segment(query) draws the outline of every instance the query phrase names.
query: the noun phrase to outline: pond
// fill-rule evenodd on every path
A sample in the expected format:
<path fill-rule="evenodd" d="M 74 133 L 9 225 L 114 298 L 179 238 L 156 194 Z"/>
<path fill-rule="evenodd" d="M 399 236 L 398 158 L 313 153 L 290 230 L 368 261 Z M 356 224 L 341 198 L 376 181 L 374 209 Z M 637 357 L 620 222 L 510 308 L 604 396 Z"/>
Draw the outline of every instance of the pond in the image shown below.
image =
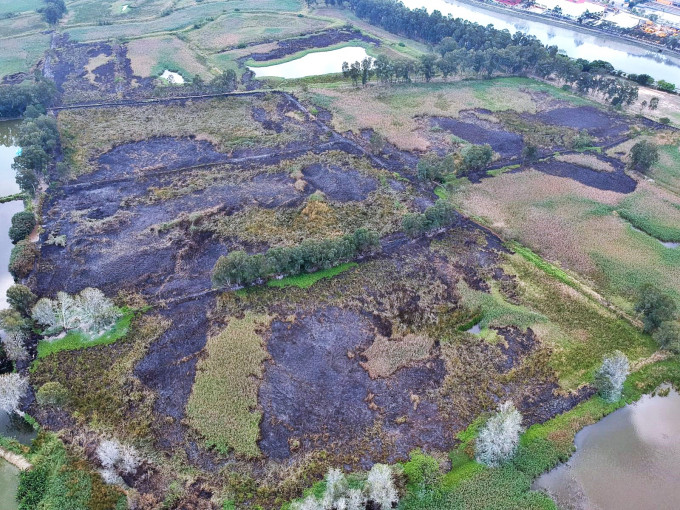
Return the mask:
<path fill-rule="evenodd" d="M 170 71 L 166 69 L 160 76 L 160 78 L 166 81 L 171 84 L 184 84 L 185 80 L 180 73 Z"/>
<path fill-rule="evenodd" d="M 525 19 L 511 14 L 501 13 L 478 6 L 450 0 L 403 0 L 404 5 L 412 9 L 424 7 L 430 12 L 438 10 L 445 15 L 450 14 L 455 18 L 460 18 L 478 23 L 484 26 L 491 24 L 500 31 L 506 29 L 514 34 L 517 30 L 536 37 L 545 44 L 555 45 L 572 58 L 582 58 L 590 60 L 599 59 L 609 61 L 616 69 L 629 73 L 646 73 L 658 80 L 663 79 L 680 86 L 680 59 L 662 55 L 631 43 L 609 37 L 589 34 L 545 22 Z"/>
<path fill-rule="evenodd" d="M 351 63 L 365 59 L 368 55 L 363 47 L 354 47 L 350 46 L 328 51 L 316 52 L 310 53 L 300 58 L 284 63 L 261 67 L 255 66 L 248 67 L 254 72 L 256 77 L 277 77 L 289 79 L 298 78 L 309 76 L 337 73 L 342 72 L 342 65 L 345 61 Z"/>
<path fill-rule="evenodd" d="M 593 509 L 608 510 L 676 509 L 680 500 L 680 485 L 677 480 L 680 469 L 680 395 L 672 390 L 668 396 L 644 396 L 639 402 L 625 407 L 609 415 L 596 424 L 586 427 L 575 436 L 577 451 L 568 462 L 541 476 L 534 484 L 533 489 L 542 489 L 551 494 L 561 508 L 569 510 Z"/>

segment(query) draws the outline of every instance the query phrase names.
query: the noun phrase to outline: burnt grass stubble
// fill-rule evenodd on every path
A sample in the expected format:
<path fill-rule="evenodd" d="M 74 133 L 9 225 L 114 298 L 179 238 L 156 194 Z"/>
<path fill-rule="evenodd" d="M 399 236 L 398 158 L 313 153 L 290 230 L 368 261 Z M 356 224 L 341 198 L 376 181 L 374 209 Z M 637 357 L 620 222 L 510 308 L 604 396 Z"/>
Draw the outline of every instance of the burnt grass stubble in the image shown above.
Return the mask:
<path fill-rule="evenodd" d="M 38 294 L 51 296 L 62 290 L 73 293 L 92 285 L 111 295 L 125 289 L 140 293 L 174 324 L 151 347 L 134 369 L 135 375 L 159 396 L 155 401 L 156 445 L 163 450 L 184 449 L 190 462 L 210 472 L 226 462 L 203 448 L 182 420 L 195 375 L 196 363 L 209 335 L 216 295 L 211 291 L 210 272 L 217 258 L 230 250 L 231 243 L 192 229 L 190 221 L 181 221 L 169 232 L 149 233 L 151 226 L 176 220 L 181 214 L 214 209 L 215 213 L 230 214 L 254 203 L 265 208 L 297 207 L 317 188 L 336 201 L 362 201 L 377 184 L 370 179 L 335 167 L 312 165 L 303 171 L 311 186 L 303 192 L 295 190 L 288 175 L 256 173 L 250 181 L 229 181 L 171 199 L 147 202 L 148 190 L 172 183 L 173 176 L 196 169 L 227 164 L 231 173 L 307 153 L 340 150 L 368 158 L 378 167 L 401 172 L 401 176 L 414 183 L 417 157 L 384 143 L 378 155 L 370 153 L 369 132 L 358 136 L 342 136 L 311 116 L 294 97 L 281 93 L 283 107 L 304 114 L 309 137 L 290 147 L 249 149 L 224 155 L 205 141 L 164 137 L 120 145 L 98 158 L 96 171 L 51 190 L 45 204 L 40 262 L 28 281 Z M 266 458 L 291 463 L 301 453 L 322 448 L 349 462 L 348 466 L 368 467 L 377 460 L 392 461 L 405 458 L 413 447 L 440 450 L 454 446 L 454 433 L 468 425 L 472 417 L 458 415 L 438 397 L 447 371 L 438 341 L 426 359 L 408 364 L 386 378 L 371 379 L 360 364 L 363 353 L 377 333 L 390 336 L 394 324 L 361 306 L 324 305 L 312 300 L 294 305 L 297 319 L 291 322 L 284 313 L 276 314 L 266 341 L 271 358 L 266 363 L 258 399 L 263 415 L 259 445 Z M 415 259 L 421 260 L 425 286 L 438 281 L 446 285 L 451 303 L 456 304 L 455 283 L 462 278 L 472 289 L 489 291 L 488 276 L 497 280 L 513 280 L 498 267 L 505 248 L 497 235 L 461 216 L 449 231 L 412 241 L 397 233 L 385 238 L 375 260 L 383 260 L 406 270 Z M 592 393 L 588 388 L 567 397 L 558 397 L 556 377 L 548 373 L 528 380 L 512 381 L 494 389 L 493 402 L 514 397 L 528 424 L 544 421 L 576 405 Z M 479 339 L 470 340 L 471 347 L 489 355 L 494 374 L 507 374 L 542 349 L 532 332 L 510 327 L 496 330 L 505 341 L 494 347 Z M 453 234 L 461 245 L 453 258 L 434 254 L 429 244 Z M 72 425 L 72 420 L 56 411 L 41 413 L 45 427 L 57 429 Z M 410 295 L 400 306 L 400 315 L 418 314 L 421 295 Z M 367 282 L 364 296 L 353 296 L 358 303 L 371 294 L 379 304 L 388 291 Z M 280 128 L 255 107 L 252 118 L 268 129 Z M 67 237 L 66 248 L 45 244 L 49 232 Z M 435 198 L 430 187 L 420 184 L 420 200 L 429 203 Z M 455 122 L 438 119 L 438 123 L 466 135 Z M 521 149 L 515 136 L 505 136 L 513 150 Z M 472 392 L 459 397 L 474 403 L 476 396 Z M 318 141 L 321 135 L 332 134 L 325 145 Z M 564 115 L 573 120 L 575 111 Z"/>

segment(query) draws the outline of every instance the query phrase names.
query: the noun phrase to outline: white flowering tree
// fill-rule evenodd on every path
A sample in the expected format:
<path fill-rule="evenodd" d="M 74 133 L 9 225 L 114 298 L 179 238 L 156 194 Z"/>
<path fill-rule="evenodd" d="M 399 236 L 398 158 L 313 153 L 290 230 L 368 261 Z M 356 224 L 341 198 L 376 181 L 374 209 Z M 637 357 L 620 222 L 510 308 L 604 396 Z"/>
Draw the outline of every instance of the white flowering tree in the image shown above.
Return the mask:
<path fill-rule="evenodd" d="M 111 327 L 120 316 L 120 312 L 115 306 L 111 300 L 105 296 L 103 292 L 95 288 L 86 288 L 79 293 L 78 298 L 78 304 L 80 316 L 81 329 L 91 334 L 103 333 L 107 329 Z"/>
<path fill-rule="evenodd" d="M 325 478 L 326 482 L 326 488 L 323 496 L 320 500 L 311 495 L 301 501 L 295 502 L 291 505 L 291 510 L 365 510 L 367 500 L 360 489 L 350 489 L 345 476 L 339 469 L 330 468 Z"/>
<path fill-rule="evenodd" d="M 123 445 L 115 439 L 101 441 L 96 451 L 98 457 L 103 468 L 100 473 L 105 482 L 111 484 L 118 484 L 122 483 L 121 475 L 136 473 L 141 461 L 139 455 L 133 447 L 128 445 Z"/>
<path fill-rule="evenodd" d="M 595 376 L 595 383 L 601 396 L 609 402 L 617 402 L 621 397 L 623 386 L 630 370 L 629 361 L 625 354 L 620 351 L 615 351 L 611 356 L 605 357 L 601 366 Z"/>
<path fill-rule="evenodd" d="M 55 300 L 44 298 L 40 299 L 32 309 L 32 316 L 35 321 L 46 327 L 45 333 L 50 335 L 75 329 L 79 329 L 91 336 L 101 334 L 112 326 L 121 314 L 112 301 L 99 290 L 94 288 L 86 288 L 77 295 L 72 296 L 64 292 L 59 292 Z"/>
<path fill-rule="evenodd" d="M 19 329 L 17 329 L 5 333 L 2 337 L 2 342 L 5 353 L 9 359 L 15 362 L 27 359 L 28 355 L 25 345 L 27 339 L 27 335 Z"/>
<path fill-rule="evenodd" d="M 382 464 L 374 464 L 367 476 L 367 492 L 368 500 L 373 501 L 373 503 L 379 505 L 381 510 L 391 509 L 393 504 L 398 502 L 398 494 L 393 480 L 392 471 L 388 465 Z"/>
<path fill-rule="evenodd" d="M 46 298 L 42 298 L 33 306 L 31 314 L 32 318 L 38 323 L 45 327 L 48 332 L 56 331 L 59 327 L 59 323 L 57 319 L 56 311 L 53 300 Z"/>
<path fill-rule="evenodd" d="M 344 497 L 345 493 L 348 489 L 347 481 L 342 471 L 336 468 L 330 468 L 326 476 L 326 487 L 323 499 L 323 504 L 324 508 L 335 508 L 339 499 Z"/>
<path fill-rule="evenodd" d="M 28 379 L 16 373 L 0 374 L 0 410 L 9 414 L 16 413 L 22 416 L 25 414 L 18 409 L 20 401 L 26 394 L 28 390 Z"/>
<path fill-rule="evenodd" d="M 476 440 L 475 449 L 476 461 L 491 467 L 496 467 L 511 459 L 516 451 L 522 430 L 522 416 L 511 401 L 507 401 L 499 406 L 497 413 L 487 420 L 484 426 L 480 431 Z"/>

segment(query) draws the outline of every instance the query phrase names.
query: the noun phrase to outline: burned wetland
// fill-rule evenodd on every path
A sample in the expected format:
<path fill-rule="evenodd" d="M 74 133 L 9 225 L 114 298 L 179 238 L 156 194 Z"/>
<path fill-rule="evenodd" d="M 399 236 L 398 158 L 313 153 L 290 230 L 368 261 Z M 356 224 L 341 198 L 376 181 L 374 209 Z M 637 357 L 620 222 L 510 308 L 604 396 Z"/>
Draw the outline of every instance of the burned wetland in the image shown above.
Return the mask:
<path fill-rule="evenodd" d="M 0 453 L 22 455 L 33 467 L 0 479 L 13 490 L 18 475 L 19 508 L 130 509 L 436 510 L 580 508 L 589 501 L 574 496 L 568 460 L 590 459 L 582 438 L 649 401 L 662 410 L 666 385 L 680 385 L 680 328 L 675 311 L 680 301 L 680 131 L 635 101 L 619 107 L 597 88 L 581 93 L 562 76 L 464 69 L 425 77 L 428 58 L 448 52 L 422 35 L 411 40 L 352 7 L 306 6 L 294 0 L 240 1 L 101 3 L 84 0 L 68 3 L 68 12 L 49 35 L 51 47 L 33 70 L 0 59 L 4 88 L 29 80 L 34 69 L 54 83 L 54 101 L 25 112 L 16 136 L 29 158 L 40 142 L 47 154 L 39 177 L 29 186 L 18 156 L 22 194 L 2 205 L 13 213 L 24 207 L 31 217 L 4 218 L 12 238 L 8 302 L 0 323 L 24 339 L 24 352 L 3 338 L 6 377 L 20 374 L 27 382 L 12 419 L 35 425 L 22 445 L 0 430 Z M 311 61 L 352 54 L 385 59 L 408 76 L 381 78 L 361 66 L 321 76 Z M 10 20 L 38 29 L 42 23 L 27 12 L 0 21 L 0 38 L 12 36 Z M 658 157 L 643 171 L 633 163 L 639 143 L 654 145 Z M 512 437 L 508 446 L 492 436 L 499 419 Z M 582 483 L 597 504 L 609 502 L 605 493 Z M 290 78 L 265 76 L 267 69 L 294 69 Z M 161 78 L 167 72 L 183 78 L 178 84 Z"/>

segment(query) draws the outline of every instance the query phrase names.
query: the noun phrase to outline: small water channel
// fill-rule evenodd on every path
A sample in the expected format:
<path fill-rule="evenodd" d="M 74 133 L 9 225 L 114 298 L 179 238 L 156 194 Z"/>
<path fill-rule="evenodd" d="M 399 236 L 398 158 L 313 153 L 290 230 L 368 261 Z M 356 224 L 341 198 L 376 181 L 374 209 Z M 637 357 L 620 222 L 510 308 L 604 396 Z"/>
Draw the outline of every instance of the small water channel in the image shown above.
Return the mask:
<path fill-rule="evenodd" d="M 12 163 L 18 147 L 13 144 L 19 124 L 18 122 L 0 122 L 0 196 L 12 195 L 20 191 L 15 179 L 15 174 L 12 168 Z M 23 209 L 23 201 L 12 201 L 0 205 L 0 309 L 7 307 L 6 298 L 6 290 L 12 285 L 13 280 L 7 269 L 10 254 L 12 247 L 8 234 L 12 216 Z M 18 506 L 15 500 L 19 471 L 13 466 L 0 458 L 0 509 L 5 510 L 16 510 Z M 24 419 L 16 415 L 10 416 L 0 411 L 0 435 L 12 437 L 25 444 L 29 444 L 35 436 L 35 431 Z"/>
<path fill-rule="evenodd" d="M 256 77 L 277 77 L 290 79 L 341 72 L 343 62 L 353 63 L 364 59 L 369 56 L 363 47 L 354 47 L 350 46 L 333 50 L 309 53 L 303 57 L 284 63 L 261 67 L 253 66 L 248 68 L 254 72 Z"/>
<path fill-rule="evenodd" d="M 638 402 L 620 409 L 593 425 L 586 427 L 576 435 L 575 442 L 577 450 L 570 460 L 540 477 L 534 484 L 533 488 L 548 491 L 562 510 L 619 510 L 672 509 L 680 507 L 680 485 L 677 480 L 680 469 L 680 395 L 672 390 L 668 396 L 645 396 Z"/>

